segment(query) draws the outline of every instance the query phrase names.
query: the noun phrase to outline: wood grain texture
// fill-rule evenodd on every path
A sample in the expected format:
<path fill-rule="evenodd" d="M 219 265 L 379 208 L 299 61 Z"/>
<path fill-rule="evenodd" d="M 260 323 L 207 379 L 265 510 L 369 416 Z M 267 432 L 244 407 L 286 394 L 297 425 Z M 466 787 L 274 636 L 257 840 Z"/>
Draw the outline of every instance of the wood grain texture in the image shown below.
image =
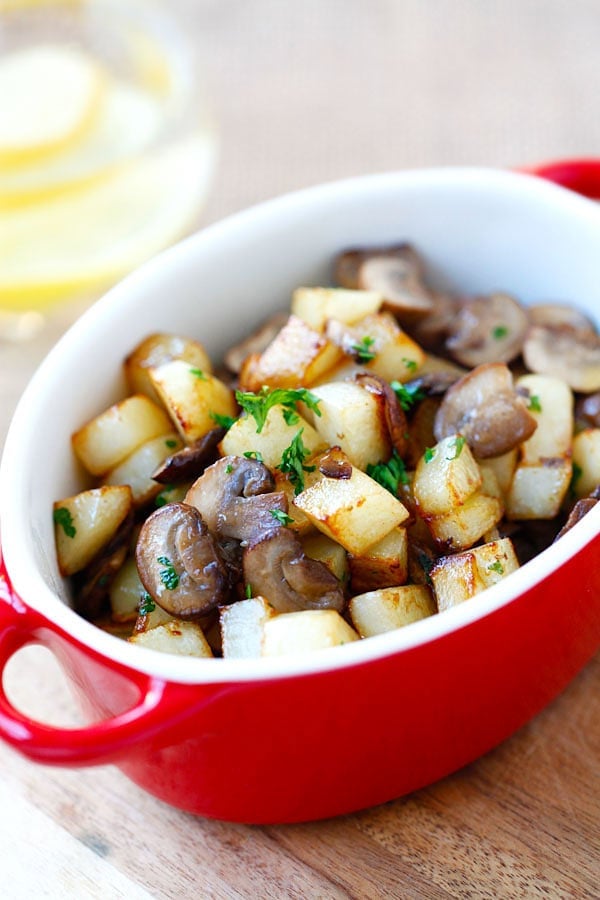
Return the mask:
<path fill-rule="evenodd" d="M 600 897 L 600 657 L 596 657 L 549 708 L 493 752 L 448 779 L 408 797 L 336 820 L 282 827 L 245 827 L 194 818 L 170 808 L 140 791 L 113 766 L 74 772 L 31 765 L 6 746 L 0 746 L 0 897 L 12 900 L 23 898 L 182 898 L 388 898 L 438 900 L 473 898 L 536 898 L 583 900 Z M 178 5 L 193 36 L 221 130 L 221 164 L 203 224 L 282 191 L 356 173 L 437 164 L 509 165 L 593 152 L 600 146 L 598 104 L 600 19 L 596 0 L 509 0 L 494 4 L 465 0 L 307 0 L 299 5 L 273 0 L 180 0 Z M 77 712 L 52 657 L 40 648 L 28 648 L 12 660 L 6 677 L 15 702 L 35 716 L 62 725 L 77 722 Z M 74 305 L 55 315 L 39 338 L 25 345 L 0 344 L 0 441 L 15 404 L 33 368 L 81 308 Z"/>

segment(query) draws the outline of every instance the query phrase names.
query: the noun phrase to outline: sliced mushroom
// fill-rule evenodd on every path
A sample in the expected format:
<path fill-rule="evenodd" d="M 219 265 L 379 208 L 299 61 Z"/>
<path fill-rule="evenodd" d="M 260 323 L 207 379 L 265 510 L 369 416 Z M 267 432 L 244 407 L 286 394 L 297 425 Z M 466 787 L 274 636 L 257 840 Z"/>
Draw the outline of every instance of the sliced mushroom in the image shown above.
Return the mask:
<path fill-rule="evenodd" d="M 288 312 L 278 312 L 266 320 L 248 337 L 229 348 L 224 357 L 224 363 L 230 371 L 237 374 L 241 371 L 244 362 L 250 354 L 262 353 L 275 337 L 289 318 Z"/>
<path fill-rule="evenodd" d="M 287 512 L 288 502 L 285 493 L 274 491 L 275 484 L 271 474 L 265 465 L 257 460 L 235 456 L 226 456 L 209 466 L 186 493 L 185 502 L 193 506 L 200 512 L 210 531 L 220 538 L 230 538 L 247 542 L 278 525 L 273 512 Z"/>
<path fill-rule="evenodd" d="M 537 304 L 528 307 L 528 313 L 530 324 L 545 327 L 560 327 L 564 325 L 574 328 L 595 332 L 595 328 L 591 320 L 583 313 L 572 305 L 564 304 Z"/>
<path fill-rule="evenodd" d="M 352 475 L 352 466 L 340 447 L 334 446 L 321 456 L 319 464 L 319 470 L 326 478 L 343 479 L 350 479 Z"/>
<path fill-rule="evenodd" d="M 490 363 L 477 367 L 448 389 L 436 415 L 434 423 L 434 434 L 438 441 L 452 434 L 462 434 L 475 455 L 481 458 L 495 457 L 501 455 L 529 438 L 537 427 L 536 420 L 528 411 L 523 400 L 515 392 L 511 371 L 502 363 Z"/>
<path fill-rule="evenodd" d="M 425 316 L 413 322 L 407 324 L 407 330 L 416 342 L 427 351 L 435 353 L 443 352 L 447 338 L 451 334 L 455 321 L 456 316 L 464 302 L 462 298 L 443 293 L 434 293 L 432 297 L 432 308 Z"/>
<path fill-rule="evenodd" d="M 335 265 L 335 278 L 342 286 L 353 289 L 364 289 L 377 291 L 384 296 L 384 306 L 401 320 L 411 321 L 430 312 L 433 307 L 433 294 L 425 285 L 423 279 L 423 263 L 416 251 L 408 243 L 380 248 L 365 249 L 355 249 L 344 252 L 337 259 Z"/>
<path fill-rule="evenodd" d="M 592 496 L 588 496 L 577 501 L 570 512 L 565 524 L 557 534 L 556 539 L 557 540 L 578 523 L 598 503 L 598 499 Z"/>
<path fill-rule="evenodd" d="M 157 510 L 143 523 L 136 548 L 136 561 L 141 581 L 147 591 L 161 608 L 177 618 L 188 618 L 204 615 L 226 601 L 229 587 L 228 575 L 217 545 L 198 511 L 193 507 L 184 503 L 172 503 Z"/>
<path fill-rule="evenodd" d="M 198 478 L 206 468 L 214 461 L 217 454 L 217 446 L 227 432 L 224 428 L 216 427 L 194 442 L 166 458 L 162 464 L 158 467 L 152 475 L 152 479 L 162 484 L 176 484 Z"/>
<path fill-rule="evenodd" d="M 473 368 L 485 363 L 496 362 L 508 363 L 520 354 L 528 327 L 528 320 L 526 311 L 514 298 L 506 294 L 497 293 L 487 296 L 474 298 L 464 302 L 454 318 L 446 343 L 446 348 L 451 357 L 461 364 Z"/>
<path fill-rule="evenodd" d="M 575 411 L 575 416 L 576 420 L 584 422 L 588 426 L 600 428 L 600 392 L 595 393 L 579 398 L 576 404 Z"/>
<path fill-rule="evenodd" d="M 401 457 L 405 455 L 407 448 L 407 422 L 405 413 L 393 389 L 385 379 L 370 373 L 357 373 L 354 380 L 370 393 L 378 397 L 383 405 L 383 412 L 391 443 Z"/>
<path fill-rule="evenodd" d="M 277 612 L 284 613 L 307 609 L 334 609 L 340 612 L 344 604 L 343 592 L 339 581 L 322 562 L 306 557 L 297 536 L 287 528 L 283 527 L 268 533 L 244 550 L 243 565 L 245 582 L 251 589 L 253 594 L 265 597 Z"/>
<path fill-rule="evenodd" d="M 534 326 L 529 329 L 523 347 L 523 354 L 526 364 L 531 371 L 540 374 L 556 376 L 566 382 L 572 389 L 585 393 L 592 393 L 600 390 L 600 336 L 586 329 L 577 329 L 564 325 L 560 327 L 548 327 Z"/>

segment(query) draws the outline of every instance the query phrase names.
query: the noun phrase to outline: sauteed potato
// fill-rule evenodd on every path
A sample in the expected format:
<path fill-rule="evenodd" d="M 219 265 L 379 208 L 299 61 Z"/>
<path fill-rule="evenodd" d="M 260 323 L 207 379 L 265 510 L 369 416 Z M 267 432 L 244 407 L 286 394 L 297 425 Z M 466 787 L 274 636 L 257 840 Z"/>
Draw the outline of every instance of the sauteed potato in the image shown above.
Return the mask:
<path fill-rule="evenodd" d="M 254 657 L 303 653 L 370 637 L 436 615 L 473 598 L 511 573 L 575 524 L 600 497 L 600 337 L 589 320 L 563 304 L 540 303 L 529 310 L 515 298 L 498 292 L 485 297 L 444 296 L 429 286 L 418 250 L 406 246 L 349 249 L 333 262 L 339 286 L 297 288 L 288 315 L 279 314 L 225 354 L 225 364 L 210 359 L 199 337 L 151 334 L 123 361 L 130 394 L 83 425 L 72 437 L 72 451 L 94 481 L 92 488 L 54 503 L 57 556 L 60 573 L 71 578 L 74 608 L 100 626 L 150 649 L 193 656 Z"/>

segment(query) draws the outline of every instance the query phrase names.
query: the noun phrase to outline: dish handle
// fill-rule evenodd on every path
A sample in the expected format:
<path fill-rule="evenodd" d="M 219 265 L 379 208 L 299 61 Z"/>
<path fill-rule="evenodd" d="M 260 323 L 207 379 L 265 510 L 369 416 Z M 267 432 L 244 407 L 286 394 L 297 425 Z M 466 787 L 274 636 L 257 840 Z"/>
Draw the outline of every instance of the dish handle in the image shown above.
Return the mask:
<path fill-rule="evenodd" d="M 592 200 L 600 201 L 600 159 L 584 158 L 582 159 L 552 161 L 528 167 L 522 167 L 520 171 L 546 179 Z"/>
<path fill-rule="evenodd" d="M 45 764 L 69 766 L 82 766 L 102 764 L 115 761 L 134 747 L 154 736 L 176 722 L 183 713 L 193 707 L 188 686 L 174 684 L 110 662 L 110 667 L 126 679 L 138 696 L 137 702 L 123 713 L 81 728 L 62 728 L 38 722 L 19 711 L 8 697 L 4 683 L 5 669 L 12 656 L 24 646 L 34 644 L 48 645 L 57 639 L 73 644 L 73 640 L 53 624 L 25 605 L 13 590 L 0 556 L 0 737 L 31 760 Z M 94 654 L 89 648 L 82 648 L 88 657 Z M 194 700 L 197 708 L 199 699 L 197 691 Z"/>

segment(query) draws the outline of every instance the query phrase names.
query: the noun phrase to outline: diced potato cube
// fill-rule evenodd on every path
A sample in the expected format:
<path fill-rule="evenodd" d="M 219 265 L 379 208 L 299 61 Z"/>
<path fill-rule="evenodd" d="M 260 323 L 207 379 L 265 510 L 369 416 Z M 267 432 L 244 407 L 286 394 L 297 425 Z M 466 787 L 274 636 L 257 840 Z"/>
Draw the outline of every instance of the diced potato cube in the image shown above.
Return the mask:
<path fill-rule="evenodd" d="M 311 420 L 315 428 L 328 446 L 340 446 L 354 466 L 365 471 L 368 464 L 376 464 L 382 460 L 388 459 L 391 453 L 391 446 L 385 416 L 385 410 L 382 398 L 368 391 L 355 382 L 332 382 L 311 388 L 311 392 L 320 400 L 319 406 L 320 418 L 313 413 Z"/>
<path fill-rule="evenodd" d="M 222 635 L 223 658 L 251 658 L 260 657 L 261 651 L 264 623 L 274 615 L 274 611 L 265 599 L 259 596 L 236 602 L 220 609 L 220 623 Z"/>
<path fill-rule="evenodd" d="M 142 632 L 137 632 L 132 635 L 129 641 L 137 645 L 156 651 L 178 655 L 204 658 L 212 657 L 212 651 L 200 627 L 196 623 L 179 620 L 174 620 Z"/>
<path fill-rule="evenodd" d="M 573 488 L 575 495 L 579 498 L 587 496 L 600 484 L 600 428 L 587 428 L 576 435 L 573 441 Z"/>
<path fill-rule="evenodd" d="M 85 568 L 108 542 L 112 538 L 131 511 L 133 503 L 131 491 L 128 486 L 103 486 L 54 502 L 53 509 L 58 566 L 62 575 L 68 576 Z"/>
<path fill-rule="evenodd" d="M 341 645 L 359 639 L 358 635 L 345 621 L 336 610 L 306 610 L 274 616 L 265 622 L 263 628 L 262 657 L 287 656 L 305 653 Z"/>
<path fill-rule="evenodd" d="M 284 407 L 275 404 L 269 411 L 262 429 L 258 434 L 255 419 L 250 415 L 245 415 L 236 420 L 226 433 L 219 446 L 222 455 L 242 456 L 247 452 L 259 452 L 265 464 L 270 468 L 274 468 L 281 463 L 283 451 L 288 448 L 300 429 L 302 429 L 301 439 L 304 446 L 311 454 L 326 447 L 326 443 L 316 430 L 302 416 L 293 424 L 287 424 L 284 415 Z"/>
<path fill-rule="evenodd" d="M 156 437 L 170 433 L 172 429 L 172 424 L 165 412 L 145 395 L 134 395 L 114 405 L 90 421 L 75 433 L 72 438 L 72 445 L 75 453 L 87 470 L 94 475 L 101 476 L 117 466 L 142 444 Z"/>
<path fill-rule="evenodd" d="M 308 535 L 315 532 L 315 527 L 305 514 L 293 502 L 296 495 L 296 490 L 294 485 L 291 481 L 288 473 L 283 473 L 274 467 L 273 472 L 273 476 L 275 483 L 275 491 L 282 491 L 286 496 L 288 500 L 288 516 L 293 520 L 286 525 L 299 536 Z M 305 487 L 321 477 L 317 469 L 313 472 L 305 472 Z M 311 465 L 316 462 L 313 458 Z"/>
<path fill-rule="evenodd" d="M 247 391 L 258 391 L 262 386 L 295 388 L 299 386 L 310 386 L 334 366 L 342 357 L 342 351 L 324 336 L 296 316 L 292 315 L 272 342 L 262 354 L 249 357 L 240 372 L 240 389 Z"/>
<path fill-rule="evenodd" d="M 154 439 L 143 444 L 121 463 L 105 476 L 104 481 L 108 485 L 126 484 L 131 487 L 134 504 L 140 506 L 148 502 L 160 493 L 164 486 L 153 480 L 150 476 L 167 457 L 181 448 L 182 442 L 178 434 L 172 432 Z"/>
<path fill-rule="evenodd" d="M 443 516 L 430 517 L 427 522 L 432 535 L 437 544 L 443 547 L 459 550 L 470 547 L 499 522 L 503 514 L 503 505 L 499 499 L 478 492 L 473 495 L 461 506 Z"/>
<path fill-rule="evenodd" d="M 348 324 L 352 324 L 369 314 L 378 312 L 383 301 L 382 295 L 378 291 L 360 290 L 352 290 L 340 288 L 306 287 L 300 287 L 293 292 L 291 311 L 315 330 L 322 331 L 328 319 L 334 319 Z"/>
<path fill-rule="evenodd" d="M 406 585 L 375 590 L 357 595 L 350 600 L 349 609 L 353 624 L 360 636 L 364 638 L 395 630 L 432 615 L 437 612 L 431 589 L 425 585 Z"/>
<path fill-rule="evenodd" d="M 367 338 L 373 341 L 369 349 L 376 355 L 363 366 L 389 381 L 396 380 L 403 382 L 408 381 L 415 376 L 425 359 L 425 354 L 421 347 L 401 329 L 394 317 L 389 313 L 379 313 L 367 316 L 355 324 L 352 328 L 357 344 Z"/>
<path fill-rule="evenodd" d="M 341 545 L 324 534 L 320 533 L 315 533 L 307 536 L 303 539 L 302 543 L 305 554 L 309 557 L 324 563 L 334 576 L 344 585 L 348 578 L 348 560 L 346 552 Z"/>
<path fill-rule="evenodd" d="M 112 620 L 116 622 L 133 622 L 137 621 L 140 600 L 145 591 L 138 574 L 135 558 L 130 556 L 117 573 L 110 586 L 109 595 Z"/>
<path fill-rule="evenodd" d="M 147 631 L 170 622 L 176 621 L 176 618 L 165 611 L 158 604 L 154 604 L 150 612 L 141 613 L 138 617 L 135 623 L 134 634 Z"/>
<path fill-rule="evenodd" d="M 483 477 L 485 477 L 486 470 L 494 473 L 498 487 L 502 496 L 505 497 L 510 488 L 517 464 L 518 452 L 517 447 L 499 456 L 477 461 Z"/>
<path fill-rule="evenodd" d="M 192 443 L 202 437 L 209 431 L 216 427 L 212 414 L 235 417 L 238 411 L 233 392 L 226 384 L 214 376 L 181 360 L 175 360 L 149 370 L 149 377 L 161 400 L 184 441 Z"/>
<path fill-rule="evenodd" d="M 474 596 L 517 569 L 519 565 L 511 540 L 506 537 L 455 555 L 442 558 L 435 564 L 430 573 L 440 613 Z"/>
<path fill-rule="evenodd" d="M 570 459 L 561 458 L 545 459 L 540 465 L 526 465 L 518 466 L 509 491 L 506 497 L 506 514 L 508 518 L 517 520 L 536 519 L 551 519 L 557 515 L 570 485 L 572 474 L 572 465 Z"/>
<path fill-rule="evenodd" d="M 419 460 L 415 473 L 413 491 L 420 513 L 423 517 L 443 515 L 450 513 L 465 503 L 482 485 L 482 477 L 481 472 L 468 446 L 462 437 L 451 434 L 428 451 Z"/>
<path fill-rule="evenodd" d="M 436 439 L 434 433 L 434 423 L 441 401 L 439 397 L 426 397 L 421 400 L 409 419 L 407 431 L 408 435 L 408 448 L 405 457 L 405 461 L 408 468 L 415 469 L 427 449 L 436 445 Z"/>
<path fill-rule="evenodd" d="M 359 555 L 407 519 L 410 515 L 403 504 L 374 480 L 353 466 L 350 479 L 340 479 L 324 477 L 307 487 L 294 499 L 294 504 L 302 510 L 318 529 L 339 543 L 349 552 Z"/>
<path fill-rule="evenodd" d="M 348 559 L 350 571 L 350 583 L 352 593 L 361 593 L 405 584 L 408 576 L 407 533 L 405 528 L 400 527 L 394 529 L 378 542 L 372 545 L 361 555 L 351 554 Z"/>
<path fill-rule="evenodd" d="M 159 399 L 149 377 L 149 369 L 177 359 L 183 360 L 191 366 L 207 373 L 212 374 L 212 364 L 207 352 L 201 344 L 191 339 L 177 335 L 162 333 L 158 333 L 147 336 L 127 357 L 124 364 L 125 377 L 132 393 L 144 393 L 157 403 Z"/>
<path fill-rule="evenodd" d="M 570 453 L 573 433 L 573 395 L 571 389 L 560 379 L 544 375 L 531 374 L 522 376 L 515 381 L 516 391 L 527 391 L 530 398 L 528 409 L 537 422 L 537 428 L 531 437 L 521 445 L 520 465 L 535 465 L 547 458 L 561 457 Z"/>

